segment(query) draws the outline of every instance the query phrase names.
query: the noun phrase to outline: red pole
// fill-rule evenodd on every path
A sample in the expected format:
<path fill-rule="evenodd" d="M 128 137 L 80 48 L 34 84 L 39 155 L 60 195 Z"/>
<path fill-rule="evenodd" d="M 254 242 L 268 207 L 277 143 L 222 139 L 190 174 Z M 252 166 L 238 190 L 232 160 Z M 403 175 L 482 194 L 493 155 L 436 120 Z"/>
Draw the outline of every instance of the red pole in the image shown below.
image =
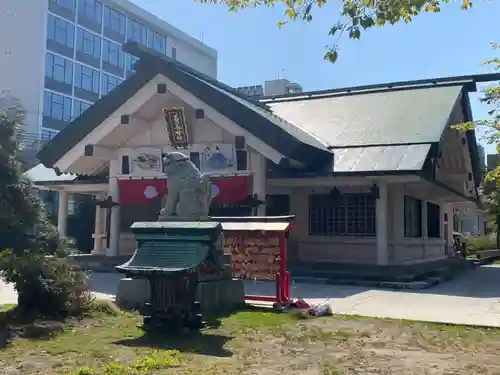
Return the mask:
<path fill-rule="evenodd" d="M 276 300 L 277 303 L 281 303 L 283 301 L 281 300 L 282 290 L 280 278 L 280 273 L 277 273 L 276 276 L 275 284 L 276 290 L 275 292 Z"/>
<path fill-rule="evenodd" d="M 286 275 L 285 286 L 285 297 L 287 300 L 290 299 L 290 274 L 287 270 L 285 277 Z"/>
<path fill-rule="evenodd" d="M 286 272 L 287 274 L 286 267 L 286 239 L 285 232 L 281 232 L 280 235 L 279 246 L 280 244 L 280 273 L 279 277 L 280 281 L 280 298 L 282 302 L 288 299 L 287 292 L 288 287 L 286 285 L 287 280 Z"/>

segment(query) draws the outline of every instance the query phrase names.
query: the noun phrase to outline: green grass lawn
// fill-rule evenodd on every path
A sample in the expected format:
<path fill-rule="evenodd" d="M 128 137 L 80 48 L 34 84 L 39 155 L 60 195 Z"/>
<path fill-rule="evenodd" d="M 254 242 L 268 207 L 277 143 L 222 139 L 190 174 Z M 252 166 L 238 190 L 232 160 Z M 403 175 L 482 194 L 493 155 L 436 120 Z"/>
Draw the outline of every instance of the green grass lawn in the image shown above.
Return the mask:
<path fill-rule="evenodd" d="M 142 318 L 134 313 L 115 311 L 102 307 L 83 319 L 64 322 L 40 321 L 28 324 L 12 323 L 14 338 L 10 344 L 0 350 L 0 374 L 19 375 L 96 374 L 119 375 L 176 374 L 202 374 L 207 375 L 228 374 L 311 374 L 395 374 L 402 375 L 437 374 L 500 374 L 498 359 L 500 352 L 500 330 L 389 320 L 382 320 L 345 316 L 299 319 L 289 314 L 277 314 L 269 310 L 250 308 L 220 317 L 206 316 L 211 325 L 200 333 L 181 336 L 157 335 L 153 337 L 144 335 L 137 325 Z"/>

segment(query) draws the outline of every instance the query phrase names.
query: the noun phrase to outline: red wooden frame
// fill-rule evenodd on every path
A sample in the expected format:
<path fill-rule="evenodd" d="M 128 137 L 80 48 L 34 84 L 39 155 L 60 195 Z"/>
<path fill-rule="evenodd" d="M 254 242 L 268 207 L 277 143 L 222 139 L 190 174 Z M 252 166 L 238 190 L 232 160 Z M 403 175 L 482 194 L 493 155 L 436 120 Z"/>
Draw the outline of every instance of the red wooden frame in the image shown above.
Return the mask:
<path fill-rule="evenodd" d="M 245 295 L 245 300 L 252 301 L 268 302 L 282 304 L 290 300 L 290 274 L 286 268 L 287 253 L 286 244 L 286 235 L 293 225 L 289 222 L 285 229 L 279 231 L 279 271 L 276 275 L 275 280 L 276 291 L 274 296 L 252 295 Z M 249 230 L 228 230 L 224 229 L 225 236 L 228 238 L 239 236 L 244 237 L 246 232 L 255 232 L 255 229 Z M 267 232 L 270 230 L 261 229 L 260 232 Z M 266 223 L 258 222 L 260 224 L 264 227 Z M 256 224 L 256 222 L 249 222 L 249 224 Z M 278 232 L 275 230 L 271 230 L 271 232 Z M 225 223 L 223 222 L 223 228 Z"/>

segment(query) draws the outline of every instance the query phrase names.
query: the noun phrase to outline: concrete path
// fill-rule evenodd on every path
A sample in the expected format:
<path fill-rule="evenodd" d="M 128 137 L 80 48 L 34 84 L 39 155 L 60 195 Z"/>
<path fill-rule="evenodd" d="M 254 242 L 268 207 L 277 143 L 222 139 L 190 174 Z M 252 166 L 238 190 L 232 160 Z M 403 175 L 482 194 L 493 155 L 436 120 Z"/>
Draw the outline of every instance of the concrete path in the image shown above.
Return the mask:
<path fill-rule="evenodd" d="M 404 319 L 459 324 L 465 324 L 500 327 L 500 266 L 484 266 L 472 270 L 450 281 L 430 289 L 406 291 L 397 291 L 355 286 L 333 285 L 292 284 L 291 291 L 293 296 L 303 298 L 310 303 L 329 303 L 334 313 L 339 314 L 357 315 L 373 317 Z M 92 288 L 98 298 L 113 298 L 120 278 L 120 274 L 93 274 L 92 279 Z M 246 294 L 274 295 L 274 284 L 269 282 L 253 282 L 249 281 L 245 283 Z M 11 286 L 0 282 L 0 304 L 16 303 L 16 294 Z"/>

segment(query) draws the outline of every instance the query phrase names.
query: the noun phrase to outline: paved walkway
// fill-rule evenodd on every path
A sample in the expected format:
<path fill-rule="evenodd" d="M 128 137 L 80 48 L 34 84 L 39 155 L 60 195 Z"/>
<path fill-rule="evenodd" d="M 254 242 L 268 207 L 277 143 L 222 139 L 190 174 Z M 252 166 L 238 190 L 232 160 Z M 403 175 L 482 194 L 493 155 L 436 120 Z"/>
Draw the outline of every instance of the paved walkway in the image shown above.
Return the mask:
<path fill-rule="evenodd" d="M 479 325 L 500 327 L 500 266 L 484 266 L 472 270 L 450 281 L 430 289 L 407 291 L 395 291 L 356 286 L 330 285 L 293 284 L 291 290 L 293 296 L 303 298 L 311 303 L 329 303 L 334 313 L 343 314 L 393 318 L 447 323 Z M 120 278 L 120 274 L 94 274 L 92 278 L 92 287 L 98 298 L 113 298 Z M 245 284 L 246 294 L 270 295 L 274 294 L 274 284 L 266 282 L 249 282 Z M 0 282 L 0 304 L 10 304 L 16 302 L 16 294 L 11 286 Z"/>

